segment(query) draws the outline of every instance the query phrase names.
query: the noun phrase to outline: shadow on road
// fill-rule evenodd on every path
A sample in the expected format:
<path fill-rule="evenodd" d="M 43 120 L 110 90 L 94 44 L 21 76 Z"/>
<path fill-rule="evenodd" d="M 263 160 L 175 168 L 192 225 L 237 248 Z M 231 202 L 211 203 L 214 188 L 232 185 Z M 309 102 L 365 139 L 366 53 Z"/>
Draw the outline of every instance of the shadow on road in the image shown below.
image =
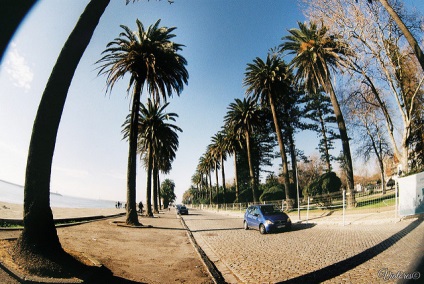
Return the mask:
<path fill-rule="evenodd" d="M 297 224 L 293 224 L 292 227 L 291 231 L 298 231 L 308 229 L 310 229 L 316 226 L 316 224 L 312 223 L 308 224 L 300 223 L 295 223 Z"/>
<path fill-rule="evenodd" d="M 333 264 L 323 268 L 298 277 L 285 281 L 278 283 L 320 283 L 338 276 L 362 264 L 383 252 L 392 246 L 416 228 L 424 221 L 423 219 L 418 219 L 410 224 L 406 227 L 400 231 L 383 241 L 368 249 L 356 255 L 339 262 Z M 422 263 L 418 263 L 418 267 L 422 267 Z"/>

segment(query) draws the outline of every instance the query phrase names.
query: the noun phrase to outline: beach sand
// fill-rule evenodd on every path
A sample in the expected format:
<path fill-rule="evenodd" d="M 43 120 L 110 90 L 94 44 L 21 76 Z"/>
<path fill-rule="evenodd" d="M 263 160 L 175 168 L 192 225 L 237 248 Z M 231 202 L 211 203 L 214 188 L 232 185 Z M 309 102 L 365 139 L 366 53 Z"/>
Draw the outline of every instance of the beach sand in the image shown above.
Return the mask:
<path fill-rule="evenodd" d="M 53 206 L 52 210 L 54 219 L 60 219 L 73 218 L 95 216 L 107 216 L 126 212 L 124 209 L 108 208 L 54 208 Z M 14 204 L 0 201 L 0 219 L 23 219 L 23 204 Z"/>
<path fill-rule="evenodd" d="M 173 208 L 169 211 L 163 211 L 154 218 L 139 217 L 139 221 L 144 225 L 149 225 L 153 228 L 137 228 L 117 226 L 113 221 L 125 221 L 125 216 L 107 219 L 69 227 L 57 228 L 57 232 L 61 243 L 64 248 L 83 253 L 94 258 L 111 270 L 115 277 L 125 283 L 130 283 L 124 281 L 135 281 L 133 283 L 213 283 L 204 265 L 190 241 L 185 230 L 176 214 Z M 55 219 L 117 214 L 125 211 L 122 209 L 94 209 L 52 208 Z M 0 202 L 0 219 L 22 219 L 22 205 Z M 20 236 L 20 231 L 12 231 L 0 230 L 0 239 Z M 6 277 L 0 271 L 0 277 Z M 6 283 L 6 280 L 0 282 Z"/>

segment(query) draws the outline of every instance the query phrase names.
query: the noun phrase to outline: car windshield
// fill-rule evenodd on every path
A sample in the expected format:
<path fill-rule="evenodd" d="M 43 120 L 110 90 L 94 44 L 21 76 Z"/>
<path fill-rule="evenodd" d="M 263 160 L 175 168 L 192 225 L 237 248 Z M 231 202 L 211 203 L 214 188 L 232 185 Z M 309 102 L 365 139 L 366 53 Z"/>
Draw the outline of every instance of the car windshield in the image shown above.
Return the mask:
<path fill-rule="evenodd" d="M 261 210 L 264 215 L 269 215 L 281 213 L 282 212 L 273 206 L 263 206 L 262 205 Z"/>
<path fill-rule="evenodd" d="M 181 206 L 180 209 L 186 209 L 186 207 L 185 206 Z"/>

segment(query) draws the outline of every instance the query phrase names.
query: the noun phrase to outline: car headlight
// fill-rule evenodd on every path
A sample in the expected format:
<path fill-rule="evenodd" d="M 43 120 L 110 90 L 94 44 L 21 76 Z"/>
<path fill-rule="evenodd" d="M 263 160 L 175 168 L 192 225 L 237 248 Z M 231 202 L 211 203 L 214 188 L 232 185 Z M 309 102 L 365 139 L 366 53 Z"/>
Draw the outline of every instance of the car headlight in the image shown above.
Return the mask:
<path fill-rule="evenodd" d="M 270 220 L 266 220 L 265 222 L 267 225 L 271 225 L 274 223 Z"/>

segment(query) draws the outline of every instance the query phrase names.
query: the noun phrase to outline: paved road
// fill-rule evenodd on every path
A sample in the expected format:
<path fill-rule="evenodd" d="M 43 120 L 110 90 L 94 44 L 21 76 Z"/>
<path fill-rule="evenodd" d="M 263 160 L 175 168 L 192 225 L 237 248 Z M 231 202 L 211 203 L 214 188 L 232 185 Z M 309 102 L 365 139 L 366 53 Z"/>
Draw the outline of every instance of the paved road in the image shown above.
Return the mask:
<path fill-rule="evenodd" d="M 294 224 L 292 231 L 274 234 L 262 235 L 256 230 L 242 230 L 242 218 L 192 209 L 189 215 L 182 217 L 198 243 L 222 273 L 227 282 L 232 283 L 382 283 L 399 283 L 406 277 L 420 277 L 410 283 L 424 283 L 424 274 L 422 270 L 424 258 L 424 221 L 413 219 L 395 223 L 377 224 L 359 224 L 346 226 L 322 224 Z"/>

